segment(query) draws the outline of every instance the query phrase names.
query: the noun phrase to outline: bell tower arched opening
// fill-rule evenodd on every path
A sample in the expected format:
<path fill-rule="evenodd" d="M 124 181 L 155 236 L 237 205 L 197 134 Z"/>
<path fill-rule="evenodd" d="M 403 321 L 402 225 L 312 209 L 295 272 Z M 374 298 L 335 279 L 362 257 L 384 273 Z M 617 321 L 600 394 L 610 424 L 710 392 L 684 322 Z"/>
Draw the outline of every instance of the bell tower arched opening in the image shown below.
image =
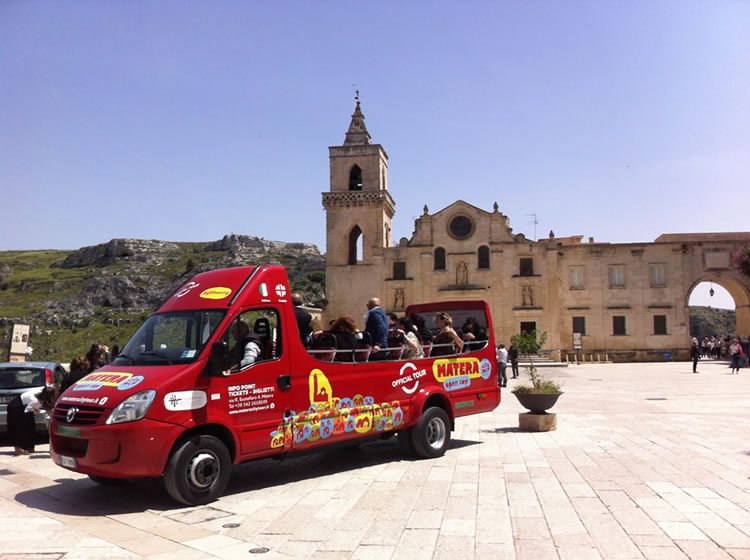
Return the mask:
<path fill-rule="evenodd" d="M 350 170 L 348 187 L 350 191 L 363 191 L 362 178 L 362 172 L 360 167 L 355 164 Z"/>
<path fill-rule="evenodd" d="M 349 249 L 348 256 L 348 265 L 355 265 L 363 260 L 364 235 L 361 229 L 357 224 L 352 229 L 349 234 L 348 249 Z"/>

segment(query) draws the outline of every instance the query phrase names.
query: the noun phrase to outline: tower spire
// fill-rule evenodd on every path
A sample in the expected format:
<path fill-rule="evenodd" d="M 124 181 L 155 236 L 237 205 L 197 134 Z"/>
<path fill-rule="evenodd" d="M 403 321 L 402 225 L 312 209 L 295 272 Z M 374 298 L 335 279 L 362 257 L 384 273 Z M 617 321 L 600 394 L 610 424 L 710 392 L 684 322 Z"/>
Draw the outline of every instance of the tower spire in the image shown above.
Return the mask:
<path fill-rule="evenodd" d="M 344 145 L 367 145 L 371 144 L 371 137 L 366 127 L 364 120 L 365 118 L 361 110 L 359 92 L 358 88 L 355 92 L 355 98 L 356 104 L 354 112 L 352 115 L 351 121 L 345 137 Z"/>

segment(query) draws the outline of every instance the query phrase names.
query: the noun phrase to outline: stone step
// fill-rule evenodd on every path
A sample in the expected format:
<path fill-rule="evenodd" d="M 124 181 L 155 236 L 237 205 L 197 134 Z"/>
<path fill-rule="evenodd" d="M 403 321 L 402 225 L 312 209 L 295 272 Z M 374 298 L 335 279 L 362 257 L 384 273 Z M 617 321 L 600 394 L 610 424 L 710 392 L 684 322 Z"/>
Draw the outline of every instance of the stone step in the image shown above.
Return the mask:
<path fill-rule="evenodd" d="M 544 368 L 553 367 L 568 367 L 569 364 L 566 362 L 562 362 L 550 360 L 542 360 L 538 361 L 534 358 L 533 363 L 534 366 L 539 368 L 544 367 Z M 519 367 L 523 368 L 530 365 L 530 362 L 526 361 L 519 360 Z"/>

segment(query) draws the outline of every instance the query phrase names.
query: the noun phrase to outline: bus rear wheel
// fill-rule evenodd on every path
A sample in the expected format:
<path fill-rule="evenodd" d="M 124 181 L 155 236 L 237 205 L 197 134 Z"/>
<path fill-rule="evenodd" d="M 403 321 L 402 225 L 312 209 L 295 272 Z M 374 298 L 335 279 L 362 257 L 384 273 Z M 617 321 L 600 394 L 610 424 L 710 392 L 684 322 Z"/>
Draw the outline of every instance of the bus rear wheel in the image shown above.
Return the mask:
<path fill-rule="evenodd" d="M 424 411 L 415 425 L 408 432 L 410 446 L 418 457 L 427 458 L 434 458 L 442 456 L 446 451 L 450 441 L 451 424 L 447 413 L 441 408 L 433 406 Z"/>
<path fill-rule="evenodd" d="M 173 451 L 168 462 L 164 475 L 164 485 L 169 495 L 178 502 L 190 506 L 206 504 L 218 498 L 224 491 L 231 475 L 231 457 L 224 443 L 216 437 L 208 435 L 194 435 L 180 442 Z"/>

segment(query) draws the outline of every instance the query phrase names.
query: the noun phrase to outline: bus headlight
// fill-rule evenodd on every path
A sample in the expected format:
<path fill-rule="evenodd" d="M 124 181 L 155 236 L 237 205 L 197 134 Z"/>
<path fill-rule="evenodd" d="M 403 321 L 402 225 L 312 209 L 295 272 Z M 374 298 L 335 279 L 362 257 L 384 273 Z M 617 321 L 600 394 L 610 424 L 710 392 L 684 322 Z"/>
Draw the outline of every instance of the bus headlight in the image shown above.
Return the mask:
<path fill-rule="evenodd" d="M 112 424 L 136 421 L 142 419 L 148 411 L 156 396 L 156 391 L 152 389 L 136 393 L 127 398 L 112 411 L 105 424 Z"/>

